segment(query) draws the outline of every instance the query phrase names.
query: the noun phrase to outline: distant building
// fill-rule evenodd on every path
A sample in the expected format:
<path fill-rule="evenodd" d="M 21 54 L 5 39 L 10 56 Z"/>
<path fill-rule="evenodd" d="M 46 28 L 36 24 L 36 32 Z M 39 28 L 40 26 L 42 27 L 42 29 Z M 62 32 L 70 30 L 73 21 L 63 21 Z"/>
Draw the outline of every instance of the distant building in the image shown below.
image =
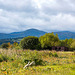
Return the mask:
<path fill-rule="evenodd" d="M 63 47 L 59 46 L 52 46 L 51 50 L 52 48 L 52 50 L 61 51 L 68 51 L 70 49 L 68 47 L 62 46 Z"/>

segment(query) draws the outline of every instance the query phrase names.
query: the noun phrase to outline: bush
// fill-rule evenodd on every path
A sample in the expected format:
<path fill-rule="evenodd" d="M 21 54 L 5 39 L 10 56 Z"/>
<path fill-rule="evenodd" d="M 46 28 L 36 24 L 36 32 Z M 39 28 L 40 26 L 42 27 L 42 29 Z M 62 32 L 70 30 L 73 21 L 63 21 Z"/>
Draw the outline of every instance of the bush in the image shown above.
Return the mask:
<path fill-rule="evenodd" d="M 52 54 L 55 56 L 53 57 L 58 57 L 58 54 L 56 53 Z"/>
<path fill-rule="evenodd" d="M 35 59 L 24 59 L 24 61 L 27 65 L 28 62 L 30 62 L 34 61 L 35 63 L 35 65 L 45 65 L 45 63 L 42 59 L 36 58 L 37 59 L 33 58 Z"/>
<path fill-rule="evenodd" d="M 43 60 L 41 59 L 34 59 L 35 65 L 45 65 Z"/>
<path fill-rule="evenodd" d="M 9 60 L 7 56 L 6 55 L 2 55 L 1 53 L 0 58 L 0 62 L 5 61 L 7 62 Z"/>
<path fill-rule="evenodd" d="M 6 43 L 4 43 L 0 46 L 3 48 L 8 49 L 9 45 Z"/>
<path fill-rule="evenodd" d="M 0 54 L 0 62 L 4 61 L 3 60 L 2 56 Z"/>
<path fill-rule="evenodd" d="M 53 54 L 51 51 L 49 54 L 50 57 L 54 55 Z"/>
<path fill-rule="evenodd" d="M 55 53 L 50 52 L 49 55 L 50 57 L 54 56 L 52 57 L 58 57 L 58 55 L 55 51 Z"/>
<path fill-rule="evenodd" d="M 23 38 L 20 43 L 20 46 L 24 49 L 33 49 L 31 50 L 35 49 L 39 49 L 40 47 L 40 43 L 38 38 L 37 37 L 29 36 L 24 38 Z"/>
<path fill-rule="evenodd" d="M 30 62 L 34 61 L 35 63 L 35 65 L 46 65 L 45 62 L 46 61 L 43 61 L 41 54 L 40 55 L 38 51 L 33 51 L 33 52 L 28 50 L 28 51 L 23 54 L 22 57 L 23 60 L 21 61 L 23 61 L 27 64 L 29 62 Z"/>

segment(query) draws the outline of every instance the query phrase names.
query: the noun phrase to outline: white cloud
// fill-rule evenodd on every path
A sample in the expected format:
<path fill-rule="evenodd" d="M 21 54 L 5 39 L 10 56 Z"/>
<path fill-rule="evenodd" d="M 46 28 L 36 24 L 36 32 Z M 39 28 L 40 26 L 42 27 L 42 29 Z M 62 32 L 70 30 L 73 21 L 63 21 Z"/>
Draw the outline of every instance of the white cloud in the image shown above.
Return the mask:
<path fill-rule="evenodd" d="M 0 32 L 8 33 L 17 31 L 23 31 L 30 28 L 34 28 L 50 32 L 51 31 L 62 31 L 60 30 L 64 31 L 62 30 L 70 31 L 74 31 L 75 33 L 75 20 L 74 22 L 75 18 L 75 0 L 0 0 Z"/>

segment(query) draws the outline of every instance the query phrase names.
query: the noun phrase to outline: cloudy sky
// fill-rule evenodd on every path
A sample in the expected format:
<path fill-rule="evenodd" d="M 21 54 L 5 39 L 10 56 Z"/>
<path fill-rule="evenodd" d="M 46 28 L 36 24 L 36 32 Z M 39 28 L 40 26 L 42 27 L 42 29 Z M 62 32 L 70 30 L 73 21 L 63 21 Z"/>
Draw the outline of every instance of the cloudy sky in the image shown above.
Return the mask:
<path fill-rule="evenodd" d="M 32 28 L 34 28 L 45 31 L 49 32 L 54 31 L 70 31 L 75 32 L 75 0 L 0 0 L 0 33 L 8 33 L 22 31 Z"/>

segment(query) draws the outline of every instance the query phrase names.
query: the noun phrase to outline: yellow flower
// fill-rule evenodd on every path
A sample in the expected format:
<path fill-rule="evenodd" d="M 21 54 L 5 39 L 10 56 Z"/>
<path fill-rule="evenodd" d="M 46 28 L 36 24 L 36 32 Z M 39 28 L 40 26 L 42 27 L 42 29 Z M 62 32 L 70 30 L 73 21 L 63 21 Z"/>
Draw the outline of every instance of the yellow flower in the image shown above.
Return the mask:
<path fill-rule="evenodd" d="M 7 75 L 7 72 L 6 71 L 3 73 Z"/>
<path fill-rule="evenodd" d="M 32 71 L 32 68 L 31 69 Z"/>

